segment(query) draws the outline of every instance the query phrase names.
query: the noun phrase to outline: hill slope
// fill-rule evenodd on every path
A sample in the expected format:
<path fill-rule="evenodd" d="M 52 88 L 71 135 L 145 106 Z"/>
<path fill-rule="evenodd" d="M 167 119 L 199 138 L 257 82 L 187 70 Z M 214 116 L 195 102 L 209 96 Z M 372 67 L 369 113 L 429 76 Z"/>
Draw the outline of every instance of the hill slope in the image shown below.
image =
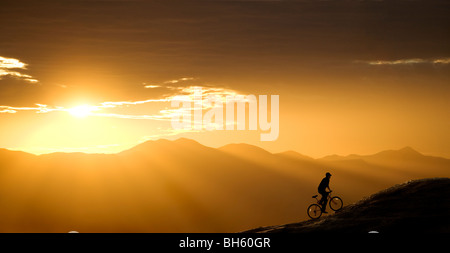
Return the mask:
<path fill-rule="evenodd" d="M 298 223 L 288 224 L 279 226 L 263 227 L 245 232 L 274 233 L 279 232 L 308 233 L 323 232 L 366 233 L 370 231 L 376 231 L 380 233 L 450 233 L 450 221 L 449 217 L 450 209 L 450 178 L 433 178 L 410 181 L 406 183 L 389 188 L 372 195 L 354 204 L 345 207 L 337 213 L 323 217 L 317 220 L 310 220 Z"/>

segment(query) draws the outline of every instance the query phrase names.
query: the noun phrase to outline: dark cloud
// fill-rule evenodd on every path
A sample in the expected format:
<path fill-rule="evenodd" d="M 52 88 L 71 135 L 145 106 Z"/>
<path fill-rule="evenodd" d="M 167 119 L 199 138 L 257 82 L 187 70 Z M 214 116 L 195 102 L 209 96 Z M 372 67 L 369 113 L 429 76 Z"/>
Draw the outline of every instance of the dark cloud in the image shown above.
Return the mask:
<path fill-rule="evenodd" d="M 143 82 L 158 82 L 183 76 L 219 77 L 224 76 L 258 76 L 262 71 L 277 76 L 313 73 L 316 68 L 331 73 L 337 65 L 354 68 L 354 60 L 377 61 L 381 60 L 446 58 L 450 55 L 450 35 L 447 30 L 450 19 L 448 14 L 449 4 L 444 1 L 22 1 L 5 1 L 0 11 L 0 41 L 1 55 L 18 58 L 30 64 L 30 75 L 40 80 L 43 84 L 64 85 L 87 91 L 94 81 L 98 87 L 103 86 L 126 93 L 139 88 Z"/>

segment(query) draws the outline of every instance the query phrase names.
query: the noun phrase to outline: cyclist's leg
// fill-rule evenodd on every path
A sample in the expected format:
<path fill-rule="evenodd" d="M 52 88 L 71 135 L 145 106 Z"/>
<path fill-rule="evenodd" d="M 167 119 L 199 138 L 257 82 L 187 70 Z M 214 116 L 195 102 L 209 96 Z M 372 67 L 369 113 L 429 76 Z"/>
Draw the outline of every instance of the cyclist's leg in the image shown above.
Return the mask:
<path fill-rule="evenodd" d="M 321 203 L 322 208 L 322 212 L 325 212 L 326 211 L 326 207 L 328 202 L 328 197 L 329 193 L 325 191 L 322 194 L 321 192 L 322 196 L 322 200 L 321 198 L 322 205 Z"/>
<path fill-rule="evenodd" d="M 322 196 L 319 202 L 319 206 L 320 204 L 322 208 L 322 210 L 324 210 L 323 207 L 324 209 L 324 204 L 327 199 L 327 197 L 326 192 L 322 191 L 319 191 L 319 192 L 321 195 Z"/>

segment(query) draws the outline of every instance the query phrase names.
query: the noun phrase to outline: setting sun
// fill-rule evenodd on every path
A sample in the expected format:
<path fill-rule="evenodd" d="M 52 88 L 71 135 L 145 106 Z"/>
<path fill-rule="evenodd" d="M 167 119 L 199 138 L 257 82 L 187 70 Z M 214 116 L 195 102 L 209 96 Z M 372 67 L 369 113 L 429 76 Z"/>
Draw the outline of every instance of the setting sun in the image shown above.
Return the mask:
<path fill-rule="evenodd" d="M 199 0 L 147 1 L 108 0 L 62 1 L 0 0 L 0 238 L 9 233 L 78 233 L 119 234 L 98 243 L 103 246 L 123 244 L 128 248 L 141 241 L 146 249 L 169 248 L 215 251 L 239 249 L 280 251 L 284 248 L 305 249 L 316 234 L 355 234 L 358 238 L 375 231 L 382 235 L 413 234 L 419 238 L 426 234 L 450 233 L 450 0 L 368 0 L 324 1 L 302 0 Z M 353 236 L 346 243 L 338 236 L 335 241 L 347 249 L 356 244 Z"/>
<path fill-rule="evenodd" d="M 98 110 L 96 107 L 88 105 L 82 105 L 78 106 L 68 109 L 68 111 L 71 115 L 75 117 L 82 118 L 89 116 L 93 111 Z"/>

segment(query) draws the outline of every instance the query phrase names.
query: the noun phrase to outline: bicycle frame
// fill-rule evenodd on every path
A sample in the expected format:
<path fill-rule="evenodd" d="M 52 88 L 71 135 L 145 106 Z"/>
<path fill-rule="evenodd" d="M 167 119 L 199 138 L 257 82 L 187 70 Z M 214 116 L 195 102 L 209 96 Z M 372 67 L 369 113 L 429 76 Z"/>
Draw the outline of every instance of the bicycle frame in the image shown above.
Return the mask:
<path fill-rule="evenodd" d="M 320 195 L 316 195 L 312 196 L 316 199 L 318 205 L 319 204 L 320 206 L 320 202 L 321 198 L 319 200 L 318 196 Z M 331 191 L 327 193 L 329 193 L 327 197 L 328 202 L 332 197 L 331 196 L 331 192 Z"/>

